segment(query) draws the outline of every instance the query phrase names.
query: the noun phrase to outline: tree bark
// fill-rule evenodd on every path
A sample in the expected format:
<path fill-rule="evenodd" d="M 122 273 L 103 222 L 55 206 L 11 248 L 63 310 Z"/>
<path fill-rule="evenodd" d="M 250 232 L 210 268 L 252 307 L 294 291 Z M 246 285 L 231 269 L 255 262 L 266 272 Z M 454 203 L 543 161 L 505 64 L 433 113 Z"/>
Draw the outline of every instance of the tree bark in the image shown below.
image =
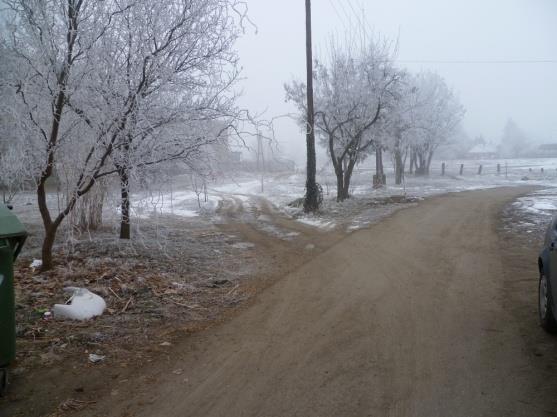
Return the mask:
<path fill-rule="evenodd" d="M 344 199 L 348 199 L 350 196 L 349 192 L 350 188 L 351 178 L 356 161 L 355 159 L 350 159 L 350 160 L 347 165 L 347 169 L 346 169 L 344 174 L 343 195 Z"/>
<path fill-rule="evenodd" d="M 434 152 L 430 150 L 427 159 L 426 170 L 426 175 L 429 175 L 430 173 L 430 169 L 431 163 L 433 156 Z"/>
<path fill-rule="evenodd" d="M 415 165 L 416 163 L 415 175 L 418 176 L 423 176 L 427 175 L 427 167 L 426 158 L 423 152 L 424 151 L 419 151 L 417 152 L 416 153 L 416 160 Z"/>
<path fill-rule="evenodd" d="M 373 188 L 381 188 L 385 185 L 386 181 L 383 164 L 382 153 L 382 149 L 379 147 L 377 147 L 376 152 L 376 173 L 373 178 Z"/>
<path fill-rule="evenodd" d="M 345 194 L 344 179 L 344 173 L 341 172 L 336 174 L 337 180 L 337 197 L 336 202 L 340 202 L 344 201 L 347 197 L 346 192 Z"/>
<path fill-rule="evenodd" d="M 52 125 L 48 139 L 47 154 L 47 158 L 46 165 L 39 178 L 37 189 L 37 198 L 39 209 L 45 230 L 45 239 L 42 246 L 42 265 L 41 270 L 44 271 L 51 269 L 53 265 L 52 251 L 57 230 L 60 223 L 59 218 L 63 219 L 66 215 L 60 214 L 54 223 L 53 222 L 48 208 L 46 190 L 46 182 L 52 175 L 55 163 L 55 150 L 57 146 L 62 115 L 66 102 L 66 89 L 70 72 L 74 57 L 73 50 L 77 38 L 78 18 L 78 10 L 72 2 L 68 2 L 67 16 L 68 16 L 67 48 L 64 65 L 61 71 L 57 76 L 57 84 L 58 90 L 56 97 L 53 101 L 52 118 Z"/>
<path fill-rule="evenodd" d="M 120 239 L 131 239 L 130 218 L 130 207 L 129 184 L 129 175 L 128 168 L 124 166 L 118 168 L 118 172 L 120 180 L 121 194 L 121 212 L 120 235 Z"/>
<path fill-rule="evenodd" d="M 53 265 L 53 246 L 55 241 L 57 226 L 52 226 L 45 230 L 45 236 L 42 244 L 42 248 L 41 253 L 42 261 L 41 270 L 44 271 L 52 269 Z"/>
<path fill-rule="evenodd" d="M 342 202 L 350 197 L 349 191 L 350 189 L 351 177 L 357 160 L 349 159 L 348 161 L 345 159 L 336 164 L 335 170 L 335 174 L 337 179 L 337 202 Z"/>
<path fill-rule="evenodd" d="M 402 181 L 404 173 L 404 163 L 400 149 L 395 149 L 394 155 L 395 159 L 395 184 L 398 185 L 402 184 Z"/>

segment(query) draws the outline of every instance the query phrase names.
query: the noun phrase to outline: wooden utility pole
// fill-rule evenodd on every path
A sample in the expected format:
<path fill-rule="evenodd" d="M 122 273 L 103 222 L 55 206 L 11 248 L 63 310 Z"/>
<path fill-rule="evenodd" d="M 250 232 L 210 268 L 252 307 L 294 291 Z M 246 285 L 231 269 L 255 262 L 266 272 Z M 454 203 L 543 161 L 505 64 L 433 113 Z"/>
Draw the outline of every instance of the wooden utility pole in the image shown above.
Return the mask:
<path fill-rule="evenodd" d="M 258 130 L 257 135 L 257 151 L 256 158 L 257 162 L 256 167 L 257 172 L 260 172 L 261 170 L 261 156 L 262 150 L 261 135 Z"/>
<path fill-rule="evenodd" d="M 306 8 L 306 56 L 307 78 L 307 124 L 306 128 L 307 162 L 306 193 L 304 204 L 304 212 L 313 212 L 317 210 L 319 205 L 319 200 L 318 196 L 319 192 L 316 180 L 316 162 L 315 145 L 314 122 L 313 82 L 312 55 L 311 18 L 311 0 L 306 0 L 305 4 Z"/>
<path fill-rule="evenodd" d="M 257 136 L 258 143 L 257 160 L 257 170 L 260 172 L 261 176 L 261 193 L 265 192 L 264 191 L 264 186 L 265 166 L 264 145 L 262 141 L 262 137 L 260 133 L 258 131 Z"/>

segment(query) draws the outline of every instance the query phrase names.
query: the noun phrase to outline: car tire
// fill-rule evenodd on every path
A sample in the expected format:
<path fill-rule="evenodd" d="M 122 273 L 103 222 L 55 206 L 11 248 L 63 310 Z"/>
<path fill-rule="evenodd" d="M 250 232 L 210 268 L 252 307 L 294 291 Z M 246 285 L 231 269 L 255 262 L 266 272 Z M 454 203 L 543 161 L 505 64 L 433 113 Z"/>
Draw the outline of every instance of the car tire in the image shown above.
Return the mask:
<path fill-rule="evenodd" d="M 541 327 L 546 331 L 550 333 L 557 333 L 557 323 L 554 316 L 553 308 L 553 304 L 549 280 L 545 274 L 541 271 L 540 275 L 538 295 L 538 307 L 540 323 Z"/>

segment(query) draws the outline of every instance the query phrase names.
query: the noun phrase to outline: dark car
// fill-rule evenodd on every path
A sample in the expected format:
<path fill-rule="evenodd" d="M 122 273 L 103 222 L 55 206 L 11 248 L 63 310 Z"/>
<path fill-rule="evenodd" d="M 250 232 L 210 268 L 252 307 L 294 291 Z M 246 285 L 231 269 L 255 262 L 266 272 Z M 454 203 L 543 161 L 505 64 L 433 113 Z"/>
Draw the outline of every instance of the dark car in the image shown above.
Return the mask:
<path fill-rule="evenodd" d="M 543 248 L 540 254 L 538 261 L 540 275 L 539 286 L 539 313 L 541 326 L 547 331 L 553 333 L 557 333 L 557 306 L 555 302 L 557 299 L 557 216 L 555 216 L 547 230 Z"/>

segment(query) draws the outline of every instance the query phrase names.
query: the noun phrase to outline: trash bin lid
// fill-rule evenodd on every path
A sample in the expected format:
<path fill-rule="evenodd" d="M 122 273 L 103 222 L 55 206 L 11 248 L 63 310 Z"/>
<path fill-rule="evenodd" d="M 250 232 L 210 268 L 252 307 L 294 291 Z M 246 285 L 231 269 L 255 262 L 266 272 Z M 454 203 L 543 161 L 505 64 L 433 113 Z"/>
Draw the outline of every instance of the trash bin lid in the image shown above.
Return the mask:
<path fill-rule="evenodd" d="M 26 236 L 26 231 L 24 227 L 14 213 L 4 205 L 0 203 L 0 238 L 4 238 Z"/>

